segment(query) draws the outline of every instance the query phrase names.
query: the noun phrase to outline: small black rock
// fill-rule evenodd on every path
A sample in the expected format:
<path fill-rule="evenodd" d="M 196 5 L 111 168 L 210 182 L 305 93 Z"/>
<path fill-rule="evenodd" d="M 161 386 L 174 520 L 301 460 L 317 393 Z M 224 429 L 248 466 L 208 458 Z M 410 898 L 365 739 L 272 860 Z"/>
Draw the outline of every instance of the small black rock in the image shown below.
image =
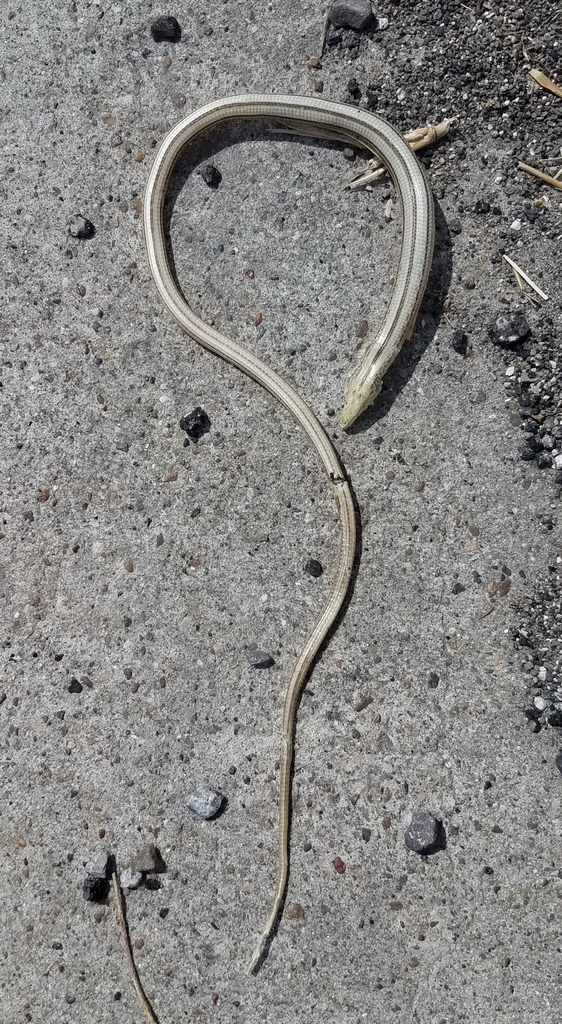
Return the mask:
<path fill-rule="evenodd" d="M 347 91 L 352 98 L 356 100 L 360 100 L 362 95 L 361 90 L 356 79 L 354 78 L 350 78 L 347 84 Z"/>
<path fill-rule="evenodd" d="M 323 574 L 323 568 L 321 564 L 318 560 L 314 559 L 309 559 L 306 564 L 304 570 L 305 572 L 313 577 L 318 578 Z"/>
<path fill-rule="evenodd" d="M 405 844 L 407 848 L 421 855 L 428 855 L 445 848 L 445 835 L 442 822 L 428 812 L 416 812 L 413 816 L 412 821 L 405 833 Z"/>
<path fill-rule="evenodd" d="M 268 653 L 258 649 L 254 649 L 246 652 L 247 659 L 252 666 L 256 668 L 262 669 L 271 667 L 274 663 L 274 659 Z"/>
<path fill-rule="evenodd" d="M 73 678 L 70 683 L 68 687 L 68 692 L 73 693 L 80 693 L 83 691 L 83 687 L 81 683 L 75 678 Z"/>
<path fill-rule="evenodd" d="M 83 889 L 82 893 L 85 900 L 91 902 L 97 902 L 105 899 L 109 891 L 109 881 L 103 878 L 87 876 L 83 884 Z"/>
<path fill-rule="evenodd" d="M 519 311 L 511 314 L 498 317 L 494 326 L 489 331 L 490 336 L 493 343 L 505 349 L 511 349 L 528 337 L 530 333 L 530 328 L 524 316 Z"/>
<path fill-rule="evenodd" d="M 89 239 L 95 235 L 95 228 L 92 222 L 83 216 L 78 214 L 70 217 L 68 223 L 68 232 L 71 237 L 81 239 Z"/>
<path fill-rule="evenodd" d="M 222 175 L 218 168 L 213 164 L 207 164 L 199 169 L 199 174 L 207 186 L 214 189 L 218 188 L 222 180 Z"/>
<path fill-rule="evenodd" d="M 330 26 L 327 31 L 326 36 L 326 46 L 335 46 L 341 43 L 343 37 L 343 33 L 341 29 L 337 29 L 332 26 Z"/>
<path fill-rule="evenodd" d="M 518 451 L 521 459 L 525 461 L 533 461 L 535 456 L 535 452 L 526 444 L 519 446 Z"/>
<path fill-rule="evenodd" d="M 562 727 L 562 711 L 556 710 L 549 715 L 548 720 L 549 725 L 556 727 Z"/>
<path fill-rule="evenodd" d="M 370 839 L 372 834 L 371 829 L 365 827 L 363 828 L 362 829 L 362 839 L 367 843 Z"/>
<path fill-rule="evenodd" d="M 478 214 L 486 214 L 490 212 L 490 203 L 482 200 L 478 200 L 475 205 L 474 212 Z"/>
<path fill-rule="evenodd" d="M 452 588 L 452 594 L 457 595 L 465 591 L 465 587 L 460 582 L 456 582 Z"/>
<path fill-rule="evenodd" d="M 428 676 L 428 684 L 430 688 L 437 688 L 439 682 L 439 678 L 440 678 L 438 674 L 434 672 L 430 672 Z"/>
<path fill-rule="evenodd" d="M 181 28 L 175 17 L 171 16 L 163 16 L 156 19 L 151 26 L 151 34 L 154 41 L 159 42 L 163 41 L 174 42 L 179 42 L 181 38 Z"/>
<path fill-rule="evenodd" d="M 192 440 L 197 440 L 210 430 L 211 426 L 211 422 L 206 412 L 201 407 L 197 407 L 190 413 L 181 419 L 179 423 L 180 429 L 185 431 Z"/>
<path fill-rule="evenodd" d="M 451 342 L 452 349 L 458 353 L 465 357 L 467 353 L 467 347 L 468 339 L 466 333 L 460 329 L 456 329 L 453 334 Z"/>
<path fill-rule="evenodd" d="M 552 459 L 550 455 L 546 452 L 540 452 L 536 457 L 536 464 L 540 469 L 549 468 L 552 466 Z"/>
<path fill-rule="evenodd" d="M 53 942 L 52 945 L 52 949 L 57 950 L 62 950 L 63 946 L 61 942 Z"/>

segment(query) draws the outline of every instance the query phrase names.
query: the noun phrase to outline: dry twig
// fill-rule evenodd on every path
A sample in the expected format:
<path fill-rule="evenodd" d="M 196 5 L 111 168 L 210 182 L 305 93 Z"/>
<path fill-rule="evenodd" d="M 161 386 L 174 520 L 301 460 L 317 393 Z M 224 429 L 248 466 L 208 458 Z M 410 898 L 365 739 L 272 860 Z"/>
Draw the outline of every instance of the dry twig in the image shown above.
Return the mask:
<path fill-rule="evenodd" d="M 432 145 L 448 133 L 454 118 L 448 118 L 436 125 L 428 125 L 411 131 L 404 134 L 404 138 L 413 151 Z M 386 167 L 376 157 L 368 161 L 369 170 L 357 172 L 356 176 L 346 183 L 345 187 L 352 189 L 362 188 L 386 174 Z"/>
<path fill-rule="evenodd" d="M 326 42 L 326 38 L 329 21 L 330 11 L 330 4 L 329 2 L 327 9 L 324 19 L 320 47 L 318 56 L 320 60 L 322 59 L 324 52 Z"/>
<path fill-rule="evenodd" d="M 134 986 L 142 1009 L 146 1019 L 151 1024 L 159 1024 L 158 1020 L 153 1011 L 142 987 L 134 961 L 132 949 L 126 918 L 124 900 L 118 880 L 116 871 L 112 871 L 112 880 L 115 893 L 119 923 L 125 946 L 127 958 Z"/>
<path fill-rule="evenodd" d="M 519 283 L 521 278 L 544 300 L 548 300 L 548 297 L 532 280 L 510 257 L 505 254 L 504 253 L 503 258 L 512 268 Z"/>
<path fill-rule="evenodd" d="M 561 181 L 558 176 L 562 171 L 562 167 L 555 177 L 553 177 L 523 162 L 519 162 L 518 168 L 546 182 L 555 188 L 562 189 L 562 179 Z"/>
<path fill-rule="evenodd" d="M 557 96 L 562 98 L 562 88 L 537 69 L 531 69 L 529 72 L 530 77 L 545 89 Z"/>

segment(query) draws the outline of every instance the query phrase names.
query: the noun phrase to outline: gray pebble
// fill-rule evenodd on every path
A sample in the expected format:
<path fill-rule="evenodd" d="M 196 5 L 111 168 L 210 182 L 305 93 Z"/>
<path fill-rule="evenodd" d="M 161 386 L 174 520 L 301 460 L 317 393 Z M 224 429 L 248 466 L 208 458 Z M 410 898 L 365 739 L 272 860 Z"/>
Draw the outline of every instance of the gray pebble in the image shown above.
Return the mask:
<path fill-rule="evenodd" d="M 68 232 L 71 237 L 81 239 L 90 239 L 95 233 L 95 228 L 91 221 L 81 215 L 72 215 L 68 221 Z"/>
<path fill-rule="evenodd" d="M 335 27 L 346 27 L 351 28 L 357 31 L 362 31 L 368 26 L 372 19 L 372 10 L 370 0 L 334 0 L 331 6 L 329 17 L 331 24 Z"/>
<path fill-rule="evenodd" d="M 187 802 L 187 806 L 192 812 L 205 819 L 211 819 L 218 813 L 223 803 L 223 794 L 212 788 L 207 789 L 201 789 L 189 796 Z"/>
<path fill-rule="evenodd" d="M 271 667 L 274 663 L 273 658 L 267 653 L 261 650 L 257 649 L 246 652 L 249 663 L 256 668 L 266 668 Z"/>
<path fill-rule="evenodd" d="M 443 824 L 429 812 L 419 811 L 414 813 L 412 820 L 405 833 L 405 844 L 407 848 L 419 854 L 430 854 L 435 852 L 443 846 Z"/>
<path fill-rule="evenodd" d="M 86 869 L 89 876 L 93 878 L 99 878 L 103 879 L 107 878 L 110 872 L 110 857 L 108 853 L 104 851 L 102 851 L 95 855 L 90 862 L 86 865 Z"/>
<path fill-rule="evenodd" d="M 120 872 L 120 884 L 122 888 L 135 889 L 139 887 L 142 882 L 142 873 L 129 867 Z"/>
<path fill-rule="evenodd" d="M 502 315 L 496 321 L 494 327 L 490 329 L 490 335 L 493 343 L 503 348 L 508 349 L 513 347 L 526 338 L 530 333 L 530 327 L 522 314 L 517 311 L 508 315 Z"/>

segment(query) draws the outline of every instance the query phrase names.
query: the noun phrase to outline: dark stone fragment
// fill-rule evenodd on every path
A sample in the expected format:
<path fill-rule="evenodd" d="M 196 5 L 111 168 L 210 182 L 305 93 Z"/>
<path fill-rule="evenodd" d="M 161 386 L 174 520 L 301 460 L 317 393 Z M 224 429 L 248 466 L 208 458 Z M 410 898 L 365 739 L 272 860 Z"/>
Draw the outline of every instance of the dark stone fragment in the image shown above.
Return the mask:
<path fill-rule="evenodd" d="M 460 329 L 456 329 L 453 334 L 451 342 L 452 349 L 458 353 L 465 357 L 467 353 L 467 347 L 468 339 L 466 333 Z"/>
<path fill-rule="evenodd" d="M 489 331 L 490 336 L 493 343 L 505 349 L 511 349 L 528 337 L 530 333 L 530 328 L 525 318 L 521 313 L 516 312 L 511 314 L 498 317 L 495 324 Z"/>
<path fill-rule="evenodd" d="M 362 829 L 362 839 L 367 843 L 370 839 L 372 834 L 371 829 L 365 827 L 363 828 Z"/>
<path fill-rule="evenodd" d="M 163 41 L 172 42 L 179 42 L 181 38 L 181 28 L 175 17 L 171 16 L 163 16 L 156 19 L 151 26 L 151 34 L 154 41 L 159 42 Z"/>
<path fill-rule="evenodd" d="M 491 208 L 490 203 L 482 200 L 478 200 L 475 205 L 474 212 L 478 214 L 485 214 L 489 213 Z"/>
<path fill-rule="evenodd" d="M 484 781 L 483 789 L 486 791 L 492 788 L 492 782 L 488 779 Z"/>
<path fill-rule="evenodd" d="M 105 899 L 109 891 L 109 881 L 104 878 L 89 876 L 84 880 L 82 893 L 85 900 L 91 902 L 97 902 Z"/>
<path fill-rule="evenodd" d="M 309 559 L 305 566 L 305 572 L 313 577 L 317 578 L 321 576 L 323 572 L 323 568 L 321 564 L 318 560 L 313 559 Z"/>
<path fill-rule="evenodd" d="M 548 720 L 548 724 L 554 727 L 562 727 L 562 711 L 556 710 L 549 715 Z"/>
<path fill-rule="evenodd" d="M 422 811 L 414 814 L 412 820 L 405 833 L 405 844 L 407 848 L 421 855 L 429 855 L 445 848 L 446 840 L 442 822 L 434 817 L 431 813 Z"/>
<path fill-rule="evenodd" d="M 519 454 L 521 459 L 525 461 L 533 461 L 535 456 L 535 452 L 528 447 L 528 445 L 521 445 L 518 449 Z"/>
<path fill-rule="evenodd" d="M 83 686 L 76 678 L 72 678 L 72 679 L 68 687 L 68 692 L 73 693 L 81 693 L 83 690 Z"/>
<path fill-rule="evenodd" d="M 349 78 L 347 85 L 347 91 L 352 98 L 356 100 L 360 99 L 362 94 L 359 86 L 355 78 Z"/>
<path fill-rule="evenodd" d="M 462 230 L 462 226 L 461 221 L 457 218 L 451 218 L 448 223 L 449 229 L 452 234 L 460 234 Z"/>
<path fill-rule="evenodd" d="M 259 668 L 270 668 L 274 663 L 273 657 L 267 653 L 261 650 L 257 649 L 246 652 L 249 663 L 254 667 Z"/>
<path fill-rule="evenodd" d="M 65 710 L 61 710 L 57 712 L 56 713 L 56 718 L 62 721 L 64 719 L 66 712 Z"/>
<path fill-rule="evenodd" d="M 537 453 L 543 451 L 543 444 L 541 439 L 533 434 L 525 434 L 524 439 L 528 447 L 532 452 Z"/>
<path fill-rule="evenodd" d="M 91 238 L 95 235 L 95 228 L 91 221 L 81 215 L 74 215 L 69 218 L 68 225 L 68 232 L 71 237 L 81 239 L 83 240 Z"/>
<path fill-rule="evenodd" d="M 62 950 L 63 946 L 61 942 L 53 942 L 52 945 L 52 949 L 57 950 Z"/>
<path fill-rule="evenodd" d="M 199 173 L 202 179 L 208 187 L 215 189 L 218 188 L 222 180 L 222 175 L 218 168 L 213 164 L 207 164 L 199 169 Z"/>
<path fill-rule="evenodd" d="M 166 865 L 157 847 L 151 843 L 141 850 L 130 862 L 129 867 L 135 871 L 146 873 L 161 873 L 166 871 Z"/>
<path fill-rule="evenodd" d="M 330 9 L 329 16 L 331 24 L 336 27 L 347 27 L 358 31 L 362 31 L 367 28 L 373 19 L 373 15 L 370 0 L 333 0 Z"/>
<path fill-rule="evenodd" d="M 546 452 L 540 452 L 536 457 L 536 464 L 540 469 L 549 468 L 552 466 L 552 459 L 550 455 Z"/>
<path fill-rule="evenodd" d="M 331 26 L 327 29 L 326 38 L 326 44 L 329 46 L 335 46 L 342 42 L 343 35 L 342 31 Z"/>
<path fill-rule="evenodd" d="M 465 591 L 465 587 L 460 582 L 456 582 L 452 588 L 452 594 L 457 595 Z"/>
<path fill-rule="evenodd" d="M 437 688 L 439 682 L 439 678 L 440 678 L 438 674 L 434 672 L 430 672 L 428 678 L 428 684 L 430 688 Z"/>
<path fill-rule="evenodd" d="M 192 440 L 197 440 L 210 430 L 211 426 L 211 422 L 206 412 L 200 407 L 196 407 L 193 411 L 179 421 L 180 429 L 185 431 Z"/>
<path fill-rule="evenodd" d="M 555 762 L 556 766 L 561 774 L 562 774 L 562 751 L 560 751 L 556 757 Z"/>

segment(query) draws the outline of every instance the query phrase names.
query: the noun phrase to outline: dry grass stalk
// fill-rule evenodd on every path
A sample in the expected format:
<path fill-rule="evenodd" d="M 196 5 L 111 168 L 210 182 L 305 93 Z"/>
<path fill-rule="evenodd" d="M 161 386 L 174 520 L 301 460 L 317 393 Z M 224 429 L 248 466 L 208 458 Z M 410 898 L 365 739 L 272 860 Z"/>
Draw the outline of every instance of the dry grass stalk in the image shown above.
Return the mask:
<path fill-rule="evenodd" d="M 562 98 L 562 88 L 537 69 L 533 69 L 529 71 L 529 75 L 541 86 L 555 95 Z"/>
<path fill-rule="evenodd" d="M 562 181 L 557 177 L 562 171 L 562 167 L 555 177 L 550 176 L 539 170 L 523 162 L 519 162 L 518 168 L 546 182 L 555 188 L 562 189 Z"/>
<path fill-rule="evenodd" d="M 520 286 L 520 290 L 522 290 L 520 279 L 522 278 L 543 300 L 548 300 L 548 297 L 532 280 L 510 257 L 505 254 L 504 253 L 503 258 L 512 268 Z"/>
<path fill-rule="evenodd" d="M 405 133 L 403 137 L 413 151 L 432 145 L 448 134 L 454 119 L 448 118 L 436 125 L 429 125 L 415 129 L 409 132 Z M 370 184 L 386 174 L 388 170 L 377 157 L 368 161 L 369 171 L 359 171 L 356 176 L 346 183 L 345 187 L 352 189 L 362 188 Z"/>
<path fill-rule="evenodd" d="M 117 876 L 116 871 L 112 872 L 112 879 L 116 900 L 119 923 L 126 950 L 126 954 L 133 983 L 142 1009 L 146 1019 L 151 1024 L 159 1024 L 158 1020 L 153 1011 L 142 987 L 134 961 L 129 933 L 125 913 L 125 907 L 123 897 Z"/>

